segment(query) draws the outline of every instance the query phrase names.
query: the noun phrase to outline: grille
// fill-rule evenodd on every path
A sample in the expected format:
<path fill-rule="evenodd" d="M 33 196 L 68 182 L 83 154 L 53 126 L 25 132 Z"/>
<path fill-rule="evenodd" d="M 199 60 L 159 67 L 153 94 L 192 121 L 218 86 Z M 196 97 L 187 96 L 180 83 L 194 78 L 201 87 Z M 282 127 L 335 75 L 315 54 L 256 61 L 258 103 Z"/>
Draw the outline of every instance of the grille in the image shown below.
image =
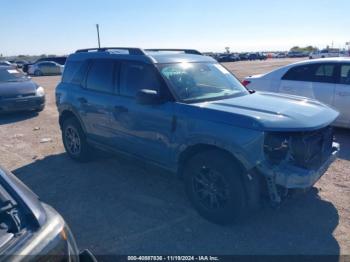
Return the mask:
<path fill-rule="evenodd" d="M 333 131 L 331 127 L 327 127 L 316 131 L 310 132 L 305 132 L 301 134 L 291 136 L 291 155 L 295 165 L 305 168 L 312 169 L 316 169 L 321 166 L 324 161 L 331 155 L 332 151 L 333 135 Z"/>

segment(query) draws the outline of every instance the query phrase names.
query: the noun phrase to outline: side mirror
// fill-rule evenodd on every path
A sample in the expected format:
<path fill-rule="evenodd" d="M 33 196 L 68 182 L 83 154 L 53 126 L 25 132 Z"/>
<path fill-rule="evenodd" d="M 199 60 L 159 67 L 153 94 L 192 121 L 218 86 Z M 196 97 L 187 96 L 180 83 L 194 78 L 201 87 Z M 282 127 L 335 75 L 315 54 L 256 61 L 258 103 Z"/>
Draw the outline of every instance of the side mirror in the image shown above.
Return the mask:
<path fill-rule="evenodd" d="M 155 90 L 146 89 L 142 89 L 137 92 L 136 99 L 139 104 L 148 105 L 152 105 L 159 104 L 161 103 L 161 99 L 157 91 Z"/>

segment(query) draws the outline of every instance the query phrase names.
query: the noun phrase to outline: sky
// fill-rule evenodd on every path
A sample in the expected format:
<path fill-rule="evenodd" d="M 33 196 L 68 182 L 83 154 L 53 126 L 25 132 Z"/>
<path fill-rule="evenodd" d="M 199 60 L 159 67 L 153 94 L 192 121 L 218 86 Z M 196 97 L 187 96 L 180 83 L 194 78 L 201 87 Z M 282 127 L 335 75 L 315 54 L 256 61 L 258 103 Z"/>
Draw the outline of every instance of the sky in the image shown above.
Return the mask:
<path fill-rule="evenodd" d="M 232 51 L 288 50 L 293 46 L 297 45 L 301 46 L 312 45 L 323 49 L 327 45 L 344 48 L 346 42 L 350 41 L 350 0 L 244 0 L 238 1 L 230 0 L 87 0 L 0 0 L 1 15 L 0 22 L 0 54 L 6 56 L 24 54 L 36 55 L 45 54 L 55 54 L 60 55 L 72 53 L 78 48 L 97 47 L 96 24 L 100 25 L 101 46 L 126 46 L 146 48 L 194 48 L 202 51 L 224 51 L 224 47 L 230 47 Z"/>

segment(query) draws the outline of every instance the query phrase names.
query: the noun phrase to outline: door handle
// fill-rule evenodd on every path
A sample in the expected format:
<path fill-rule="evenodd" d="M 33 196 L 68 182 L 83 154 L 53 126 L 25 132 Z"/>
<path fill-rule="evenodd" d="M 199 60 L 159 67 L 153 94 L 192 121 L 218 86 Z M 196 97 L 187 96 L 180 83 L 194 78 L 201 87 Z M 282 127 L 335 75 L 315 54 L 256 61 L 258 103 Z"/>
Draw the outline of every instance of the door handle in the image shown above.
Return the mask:
<path fill-rule="evenodd" d="M 128 108 L 127 108 L 123 106 L 114 106 L 114 108 L 115 112 L 120 113 L 124 113 L 128 112 Z"/>
<path fill-rule="evenodd" d="M 81 104 L 87 104 L 88 103 L 87 99 L 83 97 L 79 97 L 78 100 Z"/>

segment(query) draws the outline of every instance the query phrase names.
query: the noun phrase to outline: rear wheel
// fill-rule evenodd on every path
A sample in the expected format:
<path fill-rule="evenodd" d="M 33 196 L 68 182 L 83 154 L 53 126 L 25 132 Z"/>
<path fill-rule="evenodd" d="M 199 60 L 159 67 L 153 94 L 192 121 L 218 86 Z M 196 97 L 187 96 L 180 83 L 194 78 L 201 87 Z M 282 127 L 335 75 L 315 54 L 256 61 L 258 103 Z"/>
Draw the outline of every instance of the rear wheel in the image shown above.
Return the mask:
<path fill-rule="evenodd" d="M 208 150 L 197 154 L 190 159 L 186 165 L 184 172 L 187 194 L 192 204 L 201 216 L 212 222 L 219 224 L 228 224 L 234 222 L 243 216 L 246 210 L 247 201 L 243 183 L 241 178 L 242 172 L 238 165 L 234 161 L 227 153 L 216 150 Z"/>
<path fill-rule="evenodd" d="M 62 131 L 62 138 L 64 145 L 66 151 L 71 158 L 78 161 L 85 162 L 90 160 L 90 155 L 91 151 L 86 139 L 84 132 L 81 127 L 79 122 L 74 118 L 70 118 L 65 120 L 63 124 Z"/>

